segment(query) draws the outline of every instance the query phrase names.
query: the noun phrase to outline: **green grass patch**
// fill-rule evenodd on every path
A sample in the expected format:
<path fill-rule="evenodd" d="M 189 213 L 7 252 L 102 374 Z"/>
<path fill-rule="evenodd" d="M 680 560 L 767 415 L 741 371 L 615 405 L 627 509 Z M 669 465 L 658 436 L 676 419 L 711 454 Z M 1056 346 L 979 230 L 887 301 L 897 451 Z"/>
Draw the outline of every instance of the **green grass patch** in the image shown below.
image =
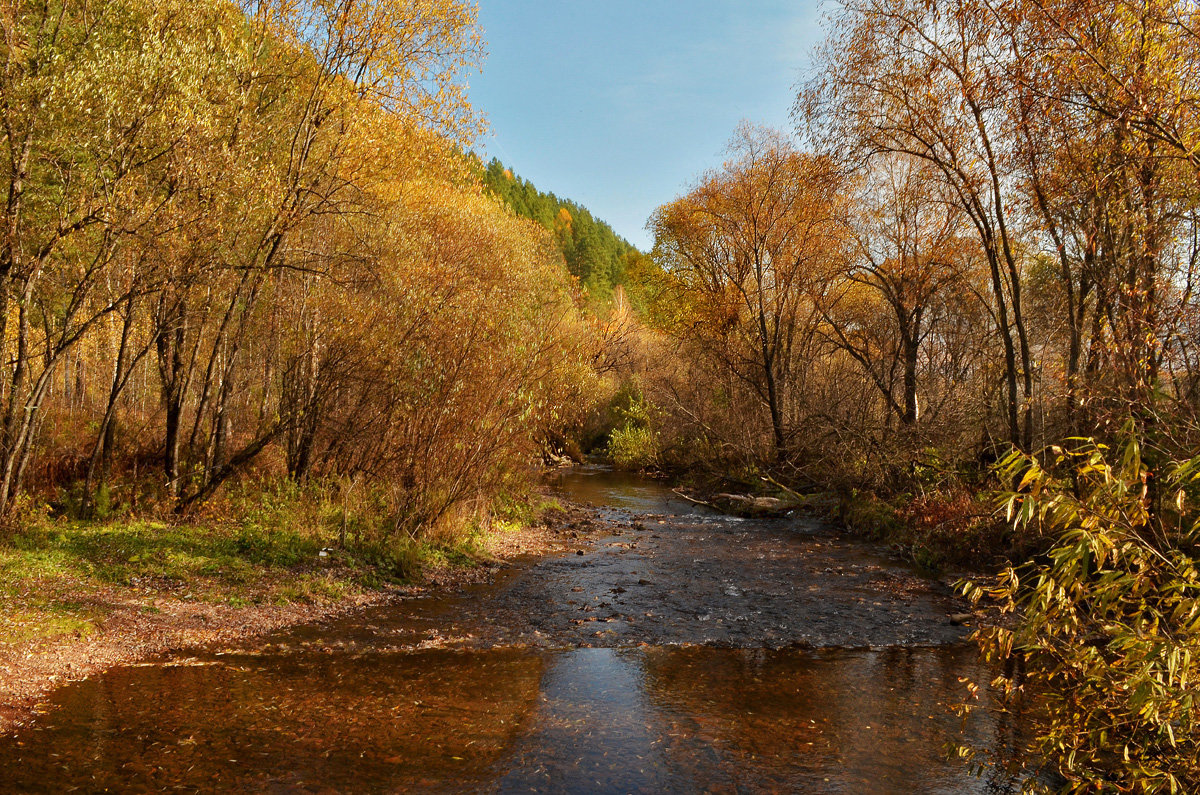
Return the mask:
<path fill-rule="evenodd" d="M 207 583 L 214 585 L 246 585 L 274 570 L 293 567 L 303 562 L 315 560 L 323 542 L 294 532 L 270 532 L 238 525 L 205 527 L 144 521 L 125 521 L 110 523 L 90 523 L 77 520 L 62 520 L 16 533 L 8 546 L 0 549 L 0 576 L 9 582 L 34 579 L 70 577 L 100 583 L 133 585 L 143 580 L 154 580 L 160 585 Z"/>
<path fill-rule="evenodd" d="M 346 597 L 350 589 L 350 585 L 341 579 L 319 574 L 312 574 L 298 577 L 295 581 L 282 586 L 275 591 L 273 601 L 277 604 L 310 603 L 327 603 L 336 602 Z"/>
<path fill-rule="evenodd" d="M 501 502 L 502 518 L 480 519 L 477 515 L 438 536 L 418 539 L 393 532 L 388 517 L 365 492 L 347 507 L 319 488 L 284 483 L 234 492 L 216 519 L 181 524 L 127 516 L 102 521 L 30 513 L 21 528 L 0 540 L 0 644 L 19 644 L 37 640 L 91 634 L 105 614 L 130 604 L 146 613 L 161 612 L 153 603 L 160 599 L 197 600 L 240 607 L 258 604 L 330 603 L 340 601 L 357 592 L 419 581 L 425 570 L 472 567 L 489 558 L 485 538 L 491 532 L 528 523 L 555 506 L 546 500 L 517 498 Z M 112 607 L 104 607 L 112 588 L 121 589 Z M 346 527 L 346 548 L 338 548 L 339 537 Z M 325 547 L 335 547 L 326 557 L 320 554 Z"/>
<path fill-rule="evenodd" d="M 555 497 L 533 492 L 519 495 L 505 494 L 501 495 L 494 500 L 492 508 L 492 521 L 494 528 L 503 531 L 515 529 L 535 523 L 548 512 L 564 510 L 561 502 Z"/>
<path fill-rule="evenodd" d="M 151 602 L 157 598 L 194 599 L 240 607 L 264 603 L 317 603 L 343 600 L 350 592 L 397 579 L 393 572 L 377 573 L 377 561 L 349 550 L 320 558 L 319 551 L 330 542 L 328 536 L 305 529 L 282 527 L 280 522 L 267 522 L 258 517 L 208 525 L 167 523 L 140 519 L 94 522 L 64 518 L 32 522 L 0 544 L 0 644 L 19 644 L 68 636 L 85 637 L 95 631 L 99 620 L 108 612 L 101 599 L 91 600 L 104 586 L 125 589 L 119 601 L 143 600 L 142 612 L 161 612 Z M 404 573 L 419 573 L 419 567 L 408 567 Z"/>
<path fill-rule="evenodd" d="M 65 636 L 87 637 L 95 631 L 102 611 L 76 603 L 36 600 L 23 607 L 12 607 L 0 612 L 0 644 L 20 644 L 41 639 L 53 639 Z"/>

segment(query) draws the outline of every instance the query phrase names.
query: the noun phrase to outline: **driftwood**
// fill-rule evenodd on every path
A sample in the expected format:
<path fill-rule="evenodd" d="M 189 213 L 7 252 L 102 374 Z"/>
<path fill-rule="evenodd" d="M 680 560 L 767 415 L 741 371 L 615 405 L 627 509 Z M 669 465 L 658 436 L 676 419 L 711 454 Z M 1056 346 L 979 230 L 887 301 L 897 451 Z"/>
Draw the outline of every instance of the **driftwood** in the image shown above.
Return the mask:
<path fill-rule="evenodd" d="M 813 496 L 806 495 L 781 487 L 787 494 L 796 499 L 783 499 L 776 497 L 757 496 L 746 494 L 722 493 L 714 494 L 707 500 L 699 499 L 688 494 L 680 488 L 671 489 L 673 493 L 688 502 L 722 512 L 751 517 L 781 516 L 796 508 L 810 505 L 816 502 Z"/>
<path fill-rule="evenodd" d="M 730 502 L 761 510 L 769 510 L 776 509 L 782 506 L 782 500 L 774 497 L 756 497 L 749 495 L 723 493 L 716 495 L 716 499 Z"/>
<path fill-rule="evenodd" d="M 750 495 L 722 493 L 715 495 L 712 499 L 721 509 L 728 510 L 735 513 L 753 516 L 776 515 L 789 510 L 794 506 L 784 503 L 781 499 L 773 497 L 757 497 Z"/>
<path fill-rule="evenodd" d="M 676 488 L 671 491 L 681 498 L 691 503 L 718 510 L 717 507 L 708 502 L 691 497 L 679 488 Z"/>

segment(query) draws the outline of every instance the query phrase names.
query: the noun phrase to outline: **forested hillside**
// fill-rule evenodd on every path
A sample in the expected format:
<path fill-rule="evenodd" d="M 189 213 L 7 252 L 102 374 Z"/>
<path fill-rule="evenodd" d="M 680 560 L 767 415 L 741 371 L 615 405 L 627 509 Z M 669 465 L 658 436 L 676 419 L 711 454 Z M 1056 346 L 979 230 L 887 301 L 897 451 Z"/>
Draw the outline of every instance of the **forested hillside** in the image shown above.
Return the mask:
<path fill-rule="evenodd" d="M 542 191 L 507 168 L 497 159 L 492 159 L 483 171 L 483 180 L 488 190 L 501 199 L 518 215 L 533 220 L 550 231 L 570 270 L 594 297 L 604 298 L 610 295 L 614 287 L 625 282 L 627 271 L 639 254 L 633 246 L 621 237 L 604 221 L 594 218 L 590 211 L 574 202 Z"/>

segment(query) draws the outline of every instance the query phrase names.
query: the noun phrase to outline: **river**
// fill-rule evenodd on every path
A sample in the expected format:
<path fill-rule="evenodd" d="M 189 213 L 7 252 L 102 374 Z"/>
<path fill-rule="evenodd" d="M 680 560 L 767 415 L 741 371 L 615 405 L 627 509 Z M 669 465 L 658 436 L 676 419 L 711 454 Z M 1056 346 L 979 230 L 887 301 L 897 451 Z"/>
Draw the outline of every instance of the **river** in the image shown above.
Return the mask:
<path fill-rule="evenodd" d="M 962 628 L 947 617 L 963 608 L 944 585 L 860 541 L 841 537 L 810 518 L 751 520 L 716 515 L 682 500 L 653 480 L 580 466 L 557 476 L 554 486 L 573 501 L 590 504 L 606 529 L 597 542 L 569 554 L 509 568 L 492 583 L 449 597 L 419 599 L 279 634 L 242 649 L 196 652 L 118 669 L 60 689 L 40 719 L 0 741 L 0 791 L 487 792 L 643 792 L 986 793 L 1010 791 L 1011 781 L 997 771 L 978 778 L 947 754 L 948 743 L 965 741 L 1003 756 L 1013 743 L 1013 727 L 984 708 L 964 724 L 950 709 L 967 696 L 963 680 L 988 681 Z"/>

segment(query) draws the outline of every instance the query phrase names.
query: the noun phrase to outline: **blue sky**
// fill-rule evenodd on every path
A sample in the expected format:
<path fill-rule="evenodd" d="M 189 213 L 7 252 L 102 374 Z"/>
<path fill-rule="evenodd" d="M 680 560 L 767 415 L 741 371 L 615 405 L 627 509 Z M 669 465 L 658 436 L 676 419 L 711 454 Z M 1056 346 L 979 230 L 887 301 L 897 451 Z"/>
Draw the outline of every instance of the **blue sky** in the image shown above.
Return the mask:
<path fill-rule="evenodd" d="M 645 251 L 652 241 L 643 226 L 654 208 L 682 193 L 702 170 L 721 164 L 723 148 L 741 119 L 790 130 L 789 111 L 796 87 L 820 34 L 817 0 L 591 0 L 480 0 L 480 21 L 489 51 L 481 73 L 470 77 L 472 103 L 488 117 L 492 132 L 479 142 L 487 160 L 494 155 L 542 189 L 579 202 Z"/>

